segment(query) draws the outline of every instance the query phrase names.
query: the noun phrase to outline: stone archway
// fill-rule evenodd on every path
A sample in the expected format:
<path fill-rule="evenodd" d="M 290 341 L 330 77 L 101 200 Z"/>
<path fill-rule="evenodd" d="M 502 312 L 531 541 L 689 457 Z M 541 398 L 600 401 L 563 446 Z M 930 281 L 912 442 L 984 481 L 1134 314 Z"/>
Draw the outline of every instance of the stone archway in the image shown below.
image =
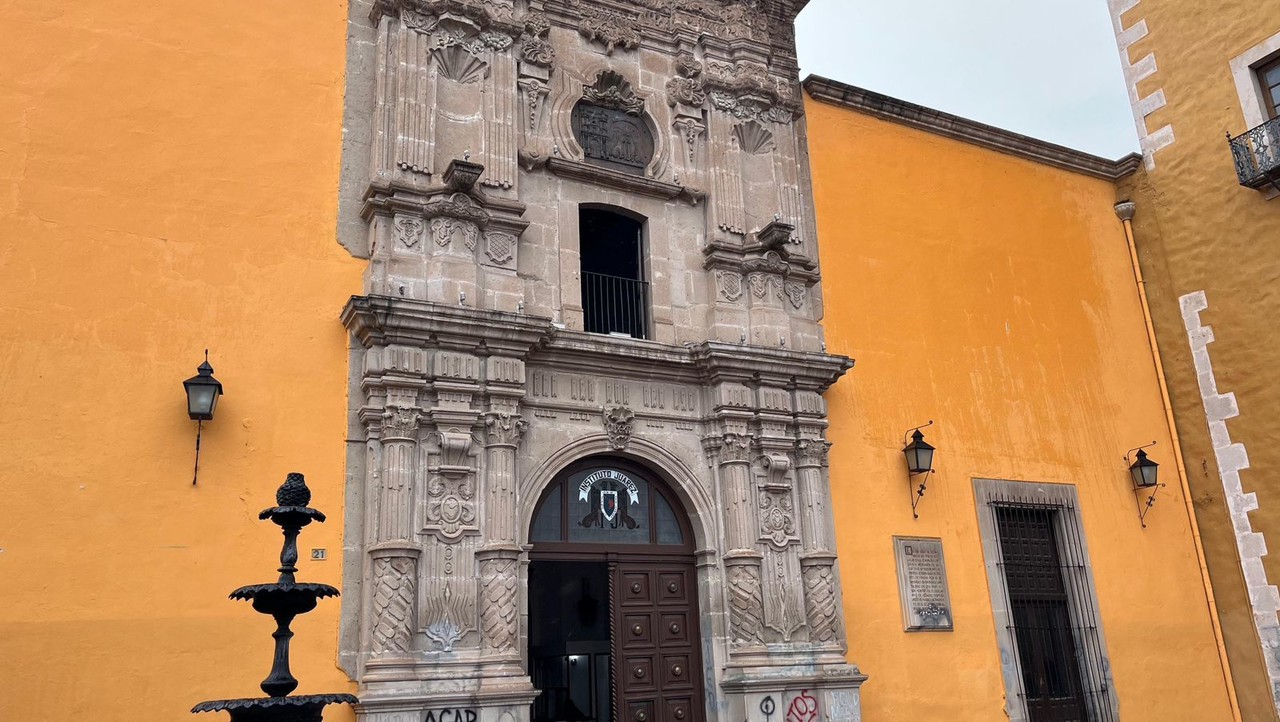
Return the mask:
<path fill-rule="evenodd" d="M 643 722 L 701 722 L 706 716 L 702 651 L 711 640 L 701 629 L 692 528 L 679 500 L 651 469 L 618 456 L 589 456 L 562 469 L 539 499 L 530 528 L 528 579 L 527 663 L 532 682 L 541 693 L 530 714 L 533 722 L 567 719 L 590 720 L 616 719 Z"/>

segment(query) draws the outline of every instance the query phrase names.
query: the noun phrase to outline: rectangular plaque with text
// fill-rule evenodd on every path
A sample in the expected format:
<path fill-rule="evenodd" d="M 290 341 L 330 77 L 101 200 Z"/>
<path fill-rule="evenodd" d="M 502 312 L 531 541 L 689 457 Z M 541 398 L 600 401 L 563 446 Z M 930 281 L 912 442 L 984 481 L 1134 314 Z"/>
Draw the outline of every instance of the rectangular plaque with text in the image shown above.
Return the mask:
<path fill-rule="evenodd" d="M 893 537 L 905 631 L 952 631 L 954 627 L 941 540 L 935 538 Z"/>

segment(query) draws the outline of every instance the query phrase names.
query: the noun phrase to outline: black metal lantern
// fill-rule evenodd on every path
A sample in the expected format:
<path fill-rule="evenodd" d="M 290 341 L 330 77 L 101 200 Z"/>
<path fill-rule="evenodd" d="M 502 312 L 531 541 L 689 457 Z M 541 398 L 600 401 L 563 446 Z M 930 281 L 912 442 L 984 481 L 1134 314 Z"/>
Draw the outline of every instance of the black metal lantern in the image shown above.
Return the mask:
<path fill-rule="evenodd" d="M 217 402 L 223 391 L 222 385 L 213 375 L 214 368 L 208 363 L 208 350 L 205 354 L 205 360 L 197 369 L 197 375 L 188 379 L 183 382 L 187 397 L 189 418 L 193 420 L 201 421 L 213 419 Z"/>
<path fill-rule="evenodd" d="M 1143 449 L 1137 449 L 1136 458 L 1129 468 L 1135 487 L 1140 488 L 1149 488 L 1157 486 L 1158 463 L 1150 460 Z"/>
<path fill-rule="evenodd" d="M 932 464 L 935 448 L 924 441 L 923 433 L 917 428 L 911 435 L 911 442 L 904 447 L 903 452 L 906 458 L 909 474 L 914 475 L 928 472 L 932 470 Z"/>

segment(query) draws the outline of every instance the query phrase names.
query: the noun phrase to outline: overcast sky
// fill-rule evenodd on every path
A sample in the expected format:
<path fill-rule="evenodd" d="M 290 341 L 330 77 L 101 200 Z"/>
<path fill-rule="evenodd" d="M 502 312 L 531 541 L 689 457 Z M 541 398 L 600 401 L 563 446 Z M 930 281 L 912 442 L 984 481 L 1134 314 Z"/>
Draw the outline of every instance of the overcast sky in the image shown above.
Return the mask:
<path fill-rule="evenodd" d="M 801 75 L 815 74 L 1109 158 L 1118 158 L 1139 148 L 1123 79 L 1106 0 L 917 0 L 908 4 L 873 0 L 812 0 L 798 18 L 798 41 Z"/>

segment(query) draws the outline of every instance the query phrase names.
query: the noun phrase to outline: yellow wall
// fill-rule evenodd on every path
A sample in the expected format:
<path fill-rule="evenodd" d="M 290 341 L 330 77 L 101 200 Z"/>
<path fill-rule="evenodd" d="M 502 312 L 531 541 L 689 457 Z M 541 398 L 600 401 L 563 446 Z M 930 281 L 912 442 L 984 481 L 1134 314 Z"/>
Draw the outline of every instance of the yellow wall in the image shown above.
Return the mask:
<path fill-rule="evenodd" d="M 343 2 L 140 3 L 122 0 L 70 3 L 23 0 L 6 4 L 0 70 L 0 398 L 0 708 L 0 720 L 180 720 L 201 699 L 253 696 L 270 665 L 272 622 L 226 595 L 239 585 L 274 580 L 281 534 L 256 518 L 288 471 L 304 471 L 328 520 L 303 532 L 303 548 L 327 547 L 328 562 L 302 562 L 301 578 L 337 584 L 340 580 L 347 357 L 338 311 L 359 288 L 362 265 L 335 242 L 345 11 Z M 294 669 L 305 692 L 350 690 L 346 676 L 335 666 L 339 601 L 331 600 L 295 624 Z M 206 424 L 199 486 L 190 484 L 196 425 L 186 418 L 181 380 L 193 374 L 206 346 L 226 392 L 215 421 Z"/>
<path fill-rule="evenodd" d="M 1280 489 L 1274 480 L 1280 468 L 1279 386 L 1273 381 L 1280 361 L 1280 335 L 1274 321 L 1280 309 L 1274 289 L 1279 272 L 1275 244 L 1280 235 L 1280 199 L 1238 185 L 1224 132 L 1236 135 L 1248 129 L 1228 62 L 1280 30 L 1280 0 L 1234 1 L 1208 4 L 1195 0 L 1160 2 L 1143 0 L 1121 18 L 1126 28 L 1145 20 L 1150 33 L 1127 50 L 1134 62 L 1153 52 L 1159 71 L 1137 84 L 1140 98 L 1162 90 L 1168 104 L 1145 118 L 1150 130 L 1171 124 L 1176 141 L 1155 153 L 1155 169 L 1127 183 L 1123 192 L 1138 204 L 1134 225 L 1183 444 L 1198 514 L 1244 717 L 1252 720 L 1277 719 L 1263 663 L 1212 444 L 1178 298 L 1194 291 L 1205 291 L 1210 308 L 1200 318 L 1213 327 L 1215 339 L 1208 347 L 1219 392 L 1236 394 L 1241 416 L 1227 422 L 1232 441 L 1246 445 L 1250 468 L 1240 474 L 1244 491 L 1256 493 L 1259 509 L 1249 514 L 1252 530 L 1264 533 L 1273 551 L 1280 543 Z M 1262 559 L 1270 585 L 1280 583 L 1280 555 L 1273 552 Z"/>
<path fill-rule="evenodd" d="M 1114 214 L 1115 189 L 1110 183 L 1032 163 L 810 100 L 807 106 L 824 279 L 827 339 L 831 351 L 856 357 L 857 365 L 830 393 L 833 491 L 851 651 L 849 657 L 867 673 L 863 716 L 869 720 L 1002 720 L 1003 685 L 976 513 L 972 478 L 1071 483 L 1077 487 L 1121 715 L 1124 720 L 1229 720 L 1228 699 L 1181 490 L 1170 457 L 1170 442 L 1121 224 Z M 904 633 L 892 550 L 892 535 L 937 536 L 943 540 L 955 621 L 952 633 Z M 1142 530 L 1122 455 L 1128 448 L 1153 440 L 1167 486 Z M 914 521 L 901 447 L 904 429 L 935 419 L 926 438 L 937 446 L 936 470 Z"/>

